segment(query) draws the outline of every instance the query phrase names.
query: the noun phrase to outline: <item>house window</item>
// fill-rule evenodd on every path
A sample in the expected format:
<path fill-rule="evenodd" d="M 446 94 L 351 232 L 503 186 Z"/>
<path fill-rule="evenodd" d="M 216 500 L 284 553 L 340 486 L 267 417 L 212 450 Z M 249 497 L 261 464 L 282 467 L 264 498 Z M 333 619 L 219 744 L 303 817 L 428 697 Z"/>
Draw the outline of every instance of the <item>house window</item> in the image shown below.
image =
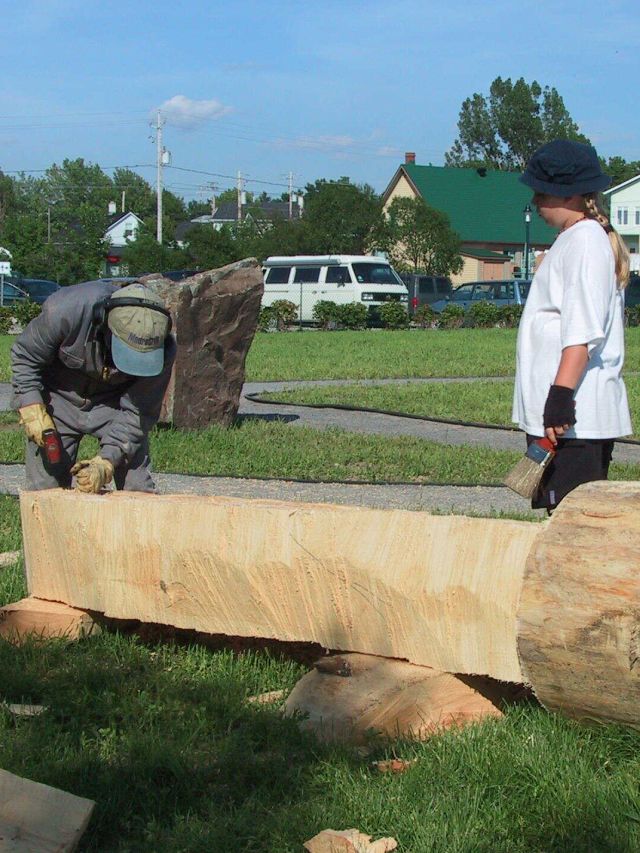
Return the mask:
<path fill-rule="evenodd" d="M 635 210 L 635 225 L 640 225 L 640 208 L 636 207 Z"/>
<path fill-rule="evenodd" d="M 124 238 L 126 239 L 134 235 L 134 231 L 132 227 L 128 226 L 124 231 Z"/>
<path fill-rule="evenodd" d="M 617 210 L 617 221 L 616 219 L 618 225 L 628 225 L 628 208 L 624 207 L 618 207 Z"/>

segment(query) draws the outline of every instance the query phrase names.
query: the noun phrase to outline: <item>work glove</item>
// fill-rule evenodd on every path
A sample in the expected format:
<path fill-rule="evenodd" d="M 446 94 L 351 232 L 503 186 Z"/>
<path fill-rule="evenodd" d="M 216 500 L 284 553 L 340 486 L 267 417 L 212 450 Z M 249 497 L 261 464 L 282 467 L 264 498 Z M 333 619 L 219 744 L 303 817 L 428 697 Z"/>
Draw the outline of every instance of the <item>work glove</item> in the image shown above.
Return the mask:
<path fill-rule="evenodd" d="M 104 486 L 112 481 L 114 470 L 112 463 L 98 455 L 90 459 L 77 462 L 71 469 L 71 474 L 76 476 L 76 489 L 82 492 L 95 494 L 99 493 Z"/>
<path fill-rule="evenodd" d="M 573 389 L 558 385 L 551 385 L 545 405 L 543 416 L 543 425 L 545 429 L 558 427 L 571 426 L 576 423 L 574 393 Z"/>
<path fill-rule="evenodd" d="M 44 443 L 43 432 L 47 430 L 55 430 L 56 428 L 54 423 L 47 411 L 44 403 L 34 403 L 19 409 L 20 419 L 20 424 L 24 426 L 27 439 L 42 447 Z"/>

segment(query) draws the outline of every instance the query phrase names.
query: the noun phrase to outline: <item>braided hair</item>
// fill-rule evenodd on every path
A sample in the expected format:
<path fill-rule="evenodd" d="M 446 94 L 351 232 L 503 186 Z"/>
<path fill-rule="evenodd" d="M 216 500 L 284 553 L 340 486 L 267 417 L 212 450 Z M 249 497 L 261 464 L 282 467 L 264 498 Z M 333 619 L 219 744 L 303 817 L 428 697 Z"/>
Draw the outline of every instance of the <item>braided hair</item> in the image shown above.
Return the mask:
<path fill-rule="evenodd" d="M 625 289 L 629 279 L 630 263 L 629 252 L 624 242 L 612 225 L 602 205 L 599 193 L 590 193 L 583 196 L 585 207 L 585 216 L 598 222 L 608 235 L 614 255 L 616 278 L 620 289 Z"/>

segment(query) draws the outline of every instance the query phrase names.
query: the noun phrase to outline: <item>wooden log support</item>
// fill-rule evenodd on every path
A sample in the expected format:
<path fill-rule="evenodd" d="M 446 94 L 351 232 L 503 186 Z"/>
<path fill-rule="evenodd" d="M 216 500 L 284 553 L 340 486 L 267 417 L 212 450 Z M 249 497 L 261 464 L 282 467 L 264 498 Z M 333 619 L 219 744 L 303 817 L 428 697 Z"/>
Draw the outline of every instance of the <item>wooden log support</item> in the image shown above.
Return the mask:
<path fill-rule="evenodd" d="M 89 822 L 95 803 L 90 800 L 76 796 L 55 788 L 28 780 L 0 769 L 0 850 L 20 853 L 71 853 L 76 847 Z"/>
<path fill-rule="evenodd" d="M 58 602 L 29 597 L 0 608 L 0 637 L 11 642 L 20 643 L 27 637 L 50 638 L 64 638 L 70 640 L 76 640 L 100 630 L 99 626 L 89 614 L 72 606 Z"/>
<path fill-rule="evenodd" d="M 327 648 L 400 659 L 448 673 L 485 675 L 508 682 L 529 682 L 544 705 L 574 716 L 616 720 L 640 728 L 640 483 L 595 483 L 583 485 L 568 496 L 550 520 L 542 524 L 356 507 L 189 496 L 158 496 L 130 493 L 94 496 L 59 490 L 21 494 L 26 572 L 30 594 L 118 618 L 135 619 L 216 634 L 318 643 Z"/>
<path fill-rule="evenodd" d="M 323 659 L 297 683 L 285 703 L 284 710 L 287 715 L 302 714 L 301 727 L 314 732 L 318 738 L 328 741 L 346 739 L 356 742 L 364 741 L 371 734 L 424 739 L 439 731 L 453 727 L 461 727 L 488 717 L 502 717 L 498 704 L 498 695 L 486 696 L 456 676 L 401 661 L 360 654 L 346 654 Z"/>

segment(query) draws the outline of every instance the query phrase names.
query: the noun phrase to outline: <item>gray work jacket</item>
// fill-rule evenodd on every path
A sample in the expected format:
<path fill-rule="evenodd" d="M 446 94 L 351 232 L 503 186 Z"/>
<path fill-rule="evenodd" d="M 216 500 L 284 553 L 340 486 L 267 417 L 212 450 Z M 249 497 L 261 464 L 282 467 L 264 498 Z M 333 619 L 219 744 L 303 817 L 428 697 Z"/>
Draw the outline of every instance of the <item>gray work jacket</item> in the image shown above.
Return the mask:
<path fill-rule="evenodd" d="M 151 377 L 136 377 L 122 373 L 105 360 L 104 346 L 92 333 L 92 321 L 94 306 L 117 290 L 119 286 L 106 282 L 93 281 L 59 289 L 45 301 L 41 314 L 30 322 L 12 346 L 13 408 L 17 409 L 38 402 L 51 403 L 55 414 L 56 397 L 86 412 L 100 403 L 114 408 L 112 425 L 101 443 L 101 455 L 116 466 L 131 459 L 141 446 L 144 437 L 158 421 L 162 400 L 168 384 L 176 352 L 176 341 L 170 334 L 165 341 L 164 369 L 160 375 Z"/>

